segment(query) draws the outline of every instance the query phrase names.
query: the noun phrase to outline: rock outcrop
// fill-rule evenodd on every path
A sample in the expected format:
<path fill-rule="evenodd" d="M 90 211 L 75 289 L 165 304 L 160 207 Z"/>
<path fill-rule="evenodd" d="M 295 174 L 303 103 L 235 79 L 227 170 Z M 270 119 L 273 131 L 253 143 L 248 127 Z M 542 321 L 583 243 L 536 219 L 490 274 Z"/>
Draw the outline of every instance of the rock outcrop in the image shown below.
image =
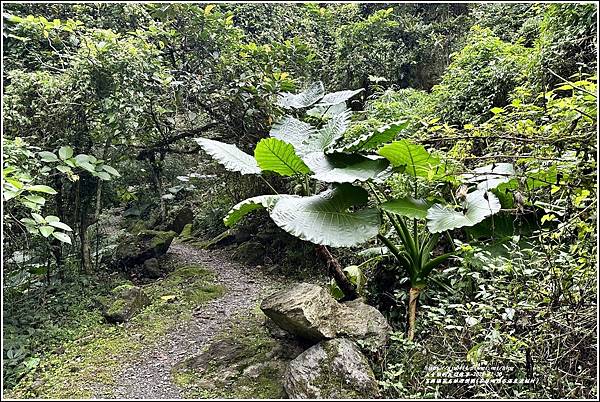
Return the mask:
<path fill-rule="evenodd" d="M 311 347 L 290 362 L 284 376 L 284 385 L 287 395 L 293 399 L 367 399 L 378 398 L 378 387 L 377 382 L 366 358 L 352 341 L 342 338 L 338 338 L 318 343 Z"/>

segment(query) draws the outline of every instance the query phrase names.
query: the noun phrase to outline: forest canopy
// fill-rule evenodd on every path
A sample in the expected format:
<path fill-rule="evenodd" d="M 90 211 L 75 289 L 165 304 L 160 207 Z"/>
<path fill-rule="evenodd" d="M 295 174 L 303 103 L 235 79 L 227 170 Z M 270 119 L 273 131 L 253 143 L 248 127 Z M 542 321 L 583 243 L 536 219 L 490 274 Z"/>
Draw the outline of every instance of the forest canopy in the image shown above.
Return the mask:
<path fill-rule="evenodd" d="M 337 397 L 426 398 L 597 398 L 597 5 L 593 3 L 209 3 L 13 3 L 3 4 L 2 186 L 3 206 L 3 394 L 12 398 L 144 397 L 148 398 L 293 397 L 290 385 L 267 385 L 258 392 L 237 377 L 231 384 L 206 387 L 189 368 L 211 364 L 173 361 L 168 387 L 160 391 L 114 388 L 128 364 L 143 358 L 146 348 L 170 336 L 178 325 L 197 322 L 197 309 L 217 309 L 252 315 L 266 295 L 256 282 L 270 289 L 318 284 L 340 305 L 361 303 L 380 312 L 389 325 L 385 346 L 358 342 L 375 384 L 371 394 L 333 395 Z M 489 383 L 467 387 L 427 381 L 427 367 L 456 367 L 505 366 L 521 384 Z M 142 304 L 122 317 L 106 306 L 106 299 L 122 295 Z M 243 321 L 243 339 L 266 331 L 267 324 Z M 262 363 L 268 379 L 280 376 L 277 368 Z M 245 268 L 227 274 L 231 262 Z M 176 385 L 178 394 L 162 394 Z"/>

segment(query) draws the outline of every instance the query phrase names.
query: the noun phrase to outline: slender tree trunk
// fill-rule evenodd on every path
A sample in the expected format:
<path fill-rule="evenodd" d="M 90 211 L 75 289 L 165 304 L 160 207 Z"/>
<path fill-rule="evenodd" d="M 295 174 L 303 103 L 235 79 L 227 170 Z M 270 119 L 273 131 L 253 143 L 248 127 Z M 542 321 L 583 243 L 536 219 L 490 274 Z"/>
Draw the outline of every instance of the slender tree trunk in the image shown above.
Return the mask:
<path fill-rule="evenodd" d="M 163 194 L 162 177 L 162 170 L 160 166 L 160 162 L 151 161 L 152 175 L 153 180 L 159 196 L 160 214 L 161 222 L 164 222 L 166 219 L 166 205 L 165 201 L 163 197 L 164 193 Z"/>
<path fill-rule="evenodd" d="M 54 257 L 56 264 L 59 277 L 61 280 L 64 279 L 63 255 L 62 252 L 62 244 L 57 238 L 53 238 L 50 243 L 50 248 L 51 252 Z M 59 176 L 55 176 L 54 181 L 54 188 L 56 189 L 57 193 L 55 197 L 56 207 L 56 215 L 63 223 L 65 217 L 64 213 L 63 202 L 63 188 L 61 180 Z"/>
<path fill-rule="evenodd" d="M 90 240 L 88 230 L 90 223 L 88 215 L 91 204 L 91 194 L 93 194 L 93 190 L 89 188 L 90 186 L 90 179 L 82 177 L 80 180 L 80 192 L 79 197 L 80 201 L 79 220 L 79 227 L 80 249 L 82 271 L 88 273 L 92 273 L 92 264 Z"/>
<path fill-rule="evenodd" d="M 414 339 L 416 320 L 416 313 L 418 300 L 421 289 L 417 288 L 411 287 L 409 291 L 408 315 L 407 322 L 408 323 L 407 328 L 407 338 L 412 341 Z"/>
<path fill-rule="evenodd" d="M 330 273 L 333 277 L 337 284 L 343 292 L 345 296 L 344 296 L 343 300 L 352 300 L 357 298 L 358 294 L 354 286 L 346 276 L 340 264 L 331 253 L 327 247 L 323 245 L 316 246 L 316 251 L 320 258 L 326 263 Z"/>

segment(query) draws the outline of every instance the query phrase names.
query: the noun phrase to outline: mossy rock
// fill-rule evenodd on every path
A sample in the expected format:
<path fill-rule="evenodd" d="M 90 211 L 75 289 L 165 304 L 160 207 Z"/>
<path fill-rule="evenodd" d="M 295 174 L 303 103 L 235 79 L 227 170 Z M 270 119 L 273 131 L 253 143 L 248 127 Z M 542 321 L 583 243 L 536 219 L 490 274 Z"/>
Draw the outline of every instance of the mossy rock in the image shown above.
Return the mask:
<path fill-rule="evenodd" d="M 175 366 L 172 372 L 174 382 L 181 388 L 186 398 L 282 399 L 286 397 L 282 379 L 288 362 L 301 353 L 305 346 L 292 338 L 280 339 L 273 339 L 264 325 L 264 318 L 254 316 L 239 323 L 239 327 L 225 333 L 211 344 L 204 352 L 184 360 Z"/>
<path fill-rule="evenodd" d="M 179 233 L 179 237 L 184 239 L 192 237 L 192 233 L 193 225 L 192 223 L 187 223 L 183 228 L 180 234 Z"/>
<path fill-rule="evenodd" d="M 290 362 L 285 374 L 285 389 L 289 397 L 293 399 L 373 399 L 379 397 L 378 383 L 369 364 L 367 359 L 353 342 L 344 338 L 338 338 L 321 342 L 308 349 Z"/>
<path fill-rule="evenodd" d="M 103 315 L 108 322 L 115 323 L 119 323 L 128 321 L 145 307 L 150 305 L 151 301 L 141 288 L 129 284 L 125 284 L 114 288 L 111 292 L 111 296 L 105 299 L 105 303 L 103 310 Z"/>
<path fill-rule="evenodd" d="M 116 251 L 116 258 L 118 266 L 122 268 L 132 267 L 137 265 L 141 265 L 147 260 L 160 257 L 166 253 L 176 235 L 172 230 L 167 232 L 151 230 L 144 230 L 135 235 L 128 235 L 121 239 Z"/>
<path fill-rule="evenodd" d="M 265 247 L 261 243 L 253 241 L 248 241 L 239 245 L 233 254 L 234 258 L 247 264 L 255 265 L 263 263 L 266 252 Z"/>

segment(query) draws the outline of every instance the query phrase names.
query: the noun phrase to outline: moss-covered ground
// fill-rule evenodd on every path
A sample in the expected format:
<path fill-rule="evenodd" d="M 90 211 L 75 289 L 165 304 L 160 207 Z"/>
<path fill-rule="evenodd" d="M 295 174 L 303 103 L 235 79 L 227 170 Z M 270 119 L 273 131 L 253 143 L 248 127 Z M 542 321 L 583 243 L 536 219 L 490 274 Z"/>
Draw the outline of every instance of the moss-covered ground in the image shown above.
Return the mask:
<path fill-rule="evenodd" d="M 5 397 L 14 398 L 48 398 L 57 399 L 90 398 L 95 396 L 112 397 L 105 392 L 115 384 L 116 376 L 127 362 L 134 360 L 145 346 L 150 345 L 167 332 L 177 322 L 189 319 L 192 311 L 197 305 L 221 296 L 225 290 L 216 284 L 213 273 L 198 265 L 188 265 L 177 269 L 165 278 L 143 286 L 144 292 L 149 296 L 151 303 L 129 322 L 121 325 L 106 324 L 98 307 L 89 305 L 90 300 L 101 297 L 112 289 L 108 285 L 88 287 L 91 294 L 86 294 L 84 299 L 89 304 L 82 309 L 82 298 L 77 298 L 77 305 L 64 305 L 62 314 L 48 315 L 48 320 L 56 320 L 63 326 L 60 338 L 53 349 L 34 351 L 39 362 L 36 367 L 15 380 L 16 385 L 5 392 Z M 110 286 L 120 285 L 113 281 Z M 64 321 L 65 316 L 73 318 Z"/>
<path fill-rule="evenodd" d="M 297 345 L 287 343 L 272 337 L 264 324 L 265 316 L 257 309 L 248 317 L 240 318 L 234 327 L 225 331 L 214 339 L 204 352 L 180 362 L 172 371 L 173 382 L 182 389 L 182 394 L 187 398 L 217 399 L 221 398 L 256 399 L 273 399 L 286 397 L 282 382 L 287 361 L 302 351 Z"/>

